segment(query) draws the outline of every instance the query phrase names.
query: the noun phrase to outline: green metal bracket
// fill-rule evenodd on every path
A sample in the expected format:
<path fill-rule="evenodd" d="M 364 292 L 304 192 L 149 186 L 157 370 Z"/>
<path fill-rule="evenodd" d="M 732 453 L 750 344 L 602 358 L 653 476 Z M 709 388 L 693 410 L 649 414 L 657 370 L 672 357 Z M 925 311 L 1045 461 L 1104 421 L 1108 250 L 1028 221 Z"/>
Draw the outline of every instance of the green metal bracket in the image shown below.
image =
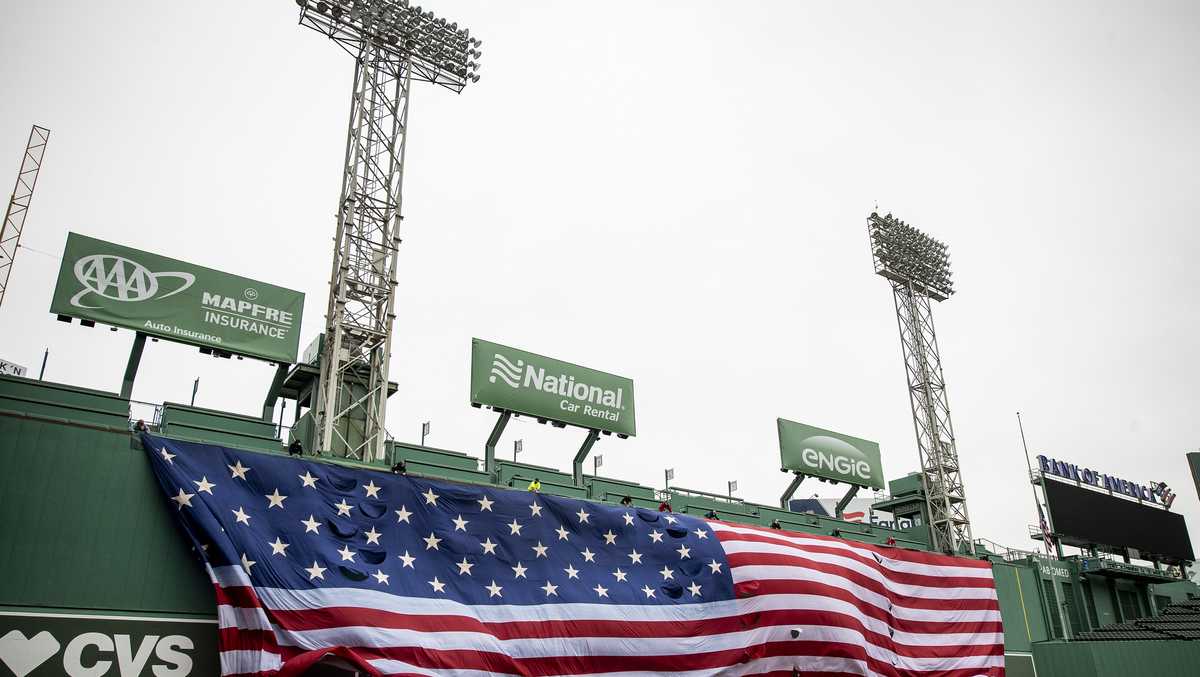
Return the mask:
<path fill-rule="evenodd" d="M 781 497 L 780 502 L 781 509 L 788 510 L 789 508 L 789 502 L 803 481 L 807 476 L 801 473 L 797 472 L 795 476 Z"/>
<path fill-rule="evenodd" d="M 573 461 L 573 480 L 576 487 L 583 487 L 583 463 L 600 435 L 599 429 L 591 429 L 588 433 Z"/>
<path fill-rule="evenodd" d="M 262 417 L 264 421 L 271 422 L 273 421 L 274 408 L 283 384 L 287 376 L 290 365 L 282 363 L 277 365 L 276 372 L 265 399 L 262 412 Z"/>
<path fill-rule="evenodd" d="M 141 331 L 135 333 L 135 338 L 130 353 L 124 375 L 120 396 L 123 399 L 130 399 L 132 395 L 132 391 L 146 342 L 147 335 Z"/>
<path fill-rule="evenodd" d="M 857 485 L 852 485 L 851 487 L 840 501 L 836 504 L 835 511 L 835 517 L 839 520 L 843 518 L 844 509 L 854 497 L 857 493 L 860 487 Z"/>
<path fill-rule="evenodd" d="M 501 412 L 492 431 L 487 440 L 485 447 L 485 471 L 491 476 L 494 482 L 494 475 L 496 467 L 495 456 L 496 447 L 504 430 L 512 415 L 510 411 L 505 410 Z"/>

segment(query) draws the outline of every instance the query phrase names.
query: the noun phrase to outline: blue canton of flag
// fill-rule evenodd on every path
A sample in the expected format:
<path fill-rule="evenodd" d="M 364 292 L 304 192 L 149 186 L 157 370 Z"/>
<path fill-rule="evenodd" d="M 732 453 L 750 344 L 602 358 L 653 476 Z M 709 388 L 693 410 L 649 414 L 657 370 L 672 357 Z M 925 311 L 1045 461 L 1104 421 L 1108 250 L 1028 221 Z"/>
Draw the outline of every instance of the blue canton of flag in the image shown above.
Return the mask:
<path fill-rule="evenodd" d="M 168 439 L 146 434 L 142 438 L 157 478 L 216 586 L 221 627 L 223 675 L 271 672 L 294 657 L 338 646 L 382 672 L 412 664 L 426 648 L 408 647 L 400 634 L 383 638 L 369 629 L 377 625 L 399 632 L 452 629 L 463 607 L 504 607 L 503 615 L 473 612 L 484 625 L 503 616 L 512 638 L 539 635 L 537 628 L 519 625 L 570 619 L 573 605 L 612 605 L 614 620 L 638 617 L 628 607 L 696 605 L 731 600 L 735 592 L 726 557 L 709 522 L 690 516 L 611 506 L 541 494 L 446 482 Z M 545 612 L 546 605 L 562 605 L 563 613 Z M 649 614 L 648 620 L 680 617 Z"/>

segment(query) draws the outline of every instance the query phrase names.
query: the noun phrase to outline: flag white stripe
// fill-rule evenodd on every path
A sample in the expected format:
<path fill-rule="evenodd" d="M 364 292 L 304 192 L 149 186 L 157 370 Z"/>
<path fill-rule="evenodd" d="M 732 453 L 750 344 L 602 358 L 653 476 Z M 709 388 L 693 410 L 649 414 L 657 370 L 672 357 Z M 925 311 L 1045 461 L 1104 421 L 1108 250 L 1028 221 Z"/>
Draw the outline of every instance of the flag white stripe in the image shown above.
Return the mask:
<path fill-rule="evenodd" d="M 348 606 L 362 607 L 413 615 L 449 615 L 473 617 L 485 622 L 499 622 L 561 620 L 583 620 L 696 621 L 757 611 L 796 608 L 790 605 L 810 595 L 775 594 L 705 603 L 666 605 L 631 605 L 568 603 L 536 605 L 468 605 L 452 600 L 401 596 L 380 591 L 336 587 L 306 590 L 298 590 L 260 587 L 255 589 L 260 601 L 269 609 L 301 611 L 327 607 Z M 897 617 L 916 621 L 945 622 L 1000 621 L 1000 613 L 994 610 L 953 611 L 929 609 L 911 609 L 895 606 L 890 611 Z"/>
<path fill-rule="evenodd" d="M 221 651 L 219 657 L 222 675 L 249 673 L 272 670 L 278 670 L 282 664 L 279 654 L 265 651 L 243 650 L 233 650 L 229 651 Z"/>
<path fill-rule="evenodd" d="M 691 637 L 653 638 L 609 637 L 535 638 L 501 640 L 489 634 L 472 632 L 427 632 L 354 626 L 327 629 L 277 633 L 280 645 L 292 645 L 307 649 L 341 645 L 368 647 L 380 649 L 409 647 L 445 651 L 481 651 L 510 656 L 516 659 L 601 656 L 680 656 L 747 648 L 771 642 L 790 642 L 793 629 L 802 629 L 801 639 L 807 641 L 835 642 L 860 646 L 873 658 L 909 670 L 945 669 L 946 661 L 950 660 L 960 667 L 984 667 L 991 664 L 993 656 L 979 656 L 946 658 L 910 657 L 896 654 L 888 648 L 872 643 L 862 632 L 838 626 L 799 625 L 789 624 L 757 627 L 737 632 Z M 992 644 L 1003 642 L 1002 634 L 982 635 Z M 954 636 L 948 636 L 946 644 L 951 644 Z"/>

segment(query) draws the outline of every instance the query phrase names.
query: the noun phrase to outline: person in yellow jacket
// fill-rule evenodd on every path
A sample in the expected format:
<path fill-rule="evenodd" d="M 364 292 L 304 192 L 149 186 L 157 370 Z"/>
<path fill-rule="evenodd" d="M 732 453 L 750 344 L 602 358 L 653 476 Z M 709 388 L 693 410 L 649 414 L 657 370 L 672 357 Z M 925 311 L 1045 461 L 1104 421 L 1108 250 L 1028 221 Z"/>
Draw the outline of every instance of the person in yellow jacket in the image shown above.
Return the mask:
<path fill-rule="evenodd" d="M 528 486 L 527 490 L 533 492 L 540 492 L 541 486 L 540 480 L 535 477 Z"/>

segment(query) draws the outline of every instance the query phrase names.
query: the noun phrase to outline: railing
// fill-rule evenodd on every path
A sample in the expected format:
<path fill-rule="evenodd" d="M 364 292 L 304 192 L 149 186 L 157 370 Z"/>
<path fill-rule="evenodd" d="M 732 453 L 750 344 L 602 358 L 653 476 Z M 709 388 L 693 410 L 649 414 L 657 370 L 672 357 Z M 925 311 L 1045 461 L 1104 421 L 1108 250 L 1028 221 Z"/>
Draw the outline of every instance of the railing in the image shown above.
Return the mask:
<path fill-rule="evenodd" d="M 149 427 L 151 431 L 157 432 L 161 423 L 162 415 L 162 405 L 160 404 L 130 400 L 129 419 L 130 430 L 134 430 L 138 421 L 142 421 Z"/>
<path fill-rule="evenodd" d="M 1041 557 L 1040 554 L 1030 551 L 1013 548 L 1000 544 L 985 538 L 977 538 L 975 541 L 976 545 L 982 545 L 989 551 L 999 555 L 1004 561 L 1009 562 L 1019 561 L 1034 557 Z"/>

